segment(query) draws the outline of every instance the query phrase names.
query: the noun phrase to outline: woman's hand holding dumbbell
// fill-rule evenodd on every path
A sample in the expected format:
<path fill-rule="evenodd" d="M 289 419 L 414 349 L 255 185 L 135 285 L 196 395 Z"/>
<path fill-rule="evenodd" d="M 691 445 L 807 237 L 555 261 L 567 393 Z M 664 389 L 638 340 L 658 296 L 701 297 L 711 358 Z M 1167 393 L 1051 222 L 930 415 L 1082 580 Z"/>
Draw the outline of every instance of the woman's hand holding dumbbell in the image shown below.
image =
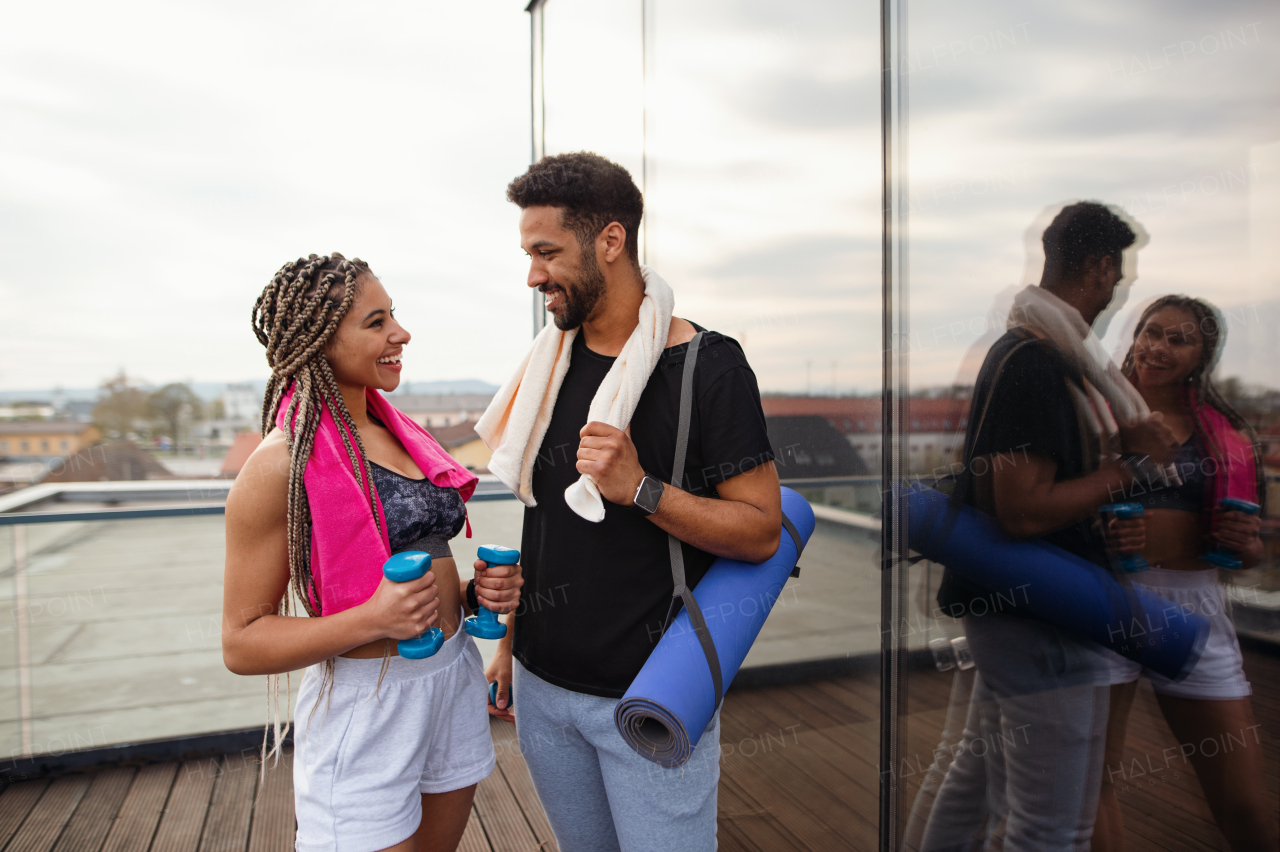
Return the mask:
<path fill-rule="evenodd" d="M 1211 526 L 1213 530 L 1211 538 L 1228 551 L 1239 552 L 1248 551 L 1259 537 L 1261 529 L 1261 520 L 1258 515 L 1217 507 L 1215 511 L 1216 517 Z"/>
<path fill-rule="evenodd" d="M 1121 554 L 1139 554 L 1145 547 L 1146 542 L 1145 529 L 1145 519 L 1141 517 L 1123 520 L 1111 514 L 1106 525 L 1106 535 L 1108 543 L 1112 549 Z"/>
<path fill-rule="evenodd" d="M 1099 507 L 1099 512 L 1105 521 L 1105 533 L 1110 562 L 1114 568 L 1126 573 L 1135 573 L 1149 570 L 1149 562 L 1140 554 L 1145 545 L 1145 509 L 1142 504 L 1134 502 L 1108 504 Z"/>
<path fill-rule="evenodd" d="M 401 640 L 407 640 L 420 636 L 438 621 L 439 590 L 435 583 L 435 575 L 430 570 L 419 578 L 402 582 L 395 582 L 383 577 L 373 595 L 363 606 L 367 608 L 371 622 L 377 626 L 380 637 Z"/>
<path fill-rule="evenodd" d="M 500 614 L 510 613 L 518 608 L 521 588 L 523 583 L 521 566 L 517 563 L 507 565 L 499 564 L 491 564 L 477 558 L 474 565 L 477 598 L 483 607 Z"/>

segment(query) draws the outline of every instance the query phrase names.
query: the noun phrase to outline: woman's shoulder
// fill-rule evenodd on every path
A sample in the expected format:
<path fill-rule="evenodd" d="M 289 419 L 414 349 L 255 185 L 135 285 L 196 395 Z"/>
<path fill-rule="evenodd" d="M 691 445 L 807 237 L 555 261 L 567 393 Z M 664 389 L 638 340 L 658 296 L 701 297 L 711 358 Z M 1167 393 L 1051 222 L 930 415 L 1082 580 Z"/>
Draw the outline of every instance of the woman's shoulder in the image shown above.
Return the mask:
<path fill-rule="evenodd" d="M 287 480 L 290 451 L 287 439 L 281 428 L 277 427 L 272 429 L 255 450 L 251 453 L 242 470 L 255 466 L 260 468 L 264 465 L 270 468 L 270 471 L 260 471 L 258 475 L 268 475 L 272 473 L 282 474 Z"/>
<path fill-rule="evenodd" d="M 274 428 L 250 455 L 237 475 L 228 495 L 228 510 L 243 506 L 255 512 L 263 511 L 272 512 L 278 505 L 280 513 L 286 510 L 290 469 L 290 451 L 285 435 L 279 428 Z"/>

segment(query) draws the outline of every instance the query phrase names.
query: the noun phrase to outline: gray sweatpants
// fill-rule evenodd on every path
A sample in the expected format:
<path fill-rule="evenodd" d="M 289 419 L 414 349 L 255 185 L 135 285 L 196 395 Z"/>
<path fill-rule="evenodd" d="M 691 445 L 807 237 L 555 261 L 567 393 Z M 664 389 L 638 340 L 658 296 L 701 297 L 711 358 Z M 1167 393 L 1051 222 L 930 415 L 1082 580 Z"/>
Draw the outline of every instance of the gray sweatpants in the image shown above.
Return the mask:
<path fill-rule="evenodd" d="M 968 849 L 986 822 L 984 848 L 1001 848 L 1006 852 L 1089 852 L 1099 796 L 1108 715 L 1109 667 L 1100 647 L 1070 637 L 1056 627 L 1031 619 L 1001 613 L 981 617 L 965 616 L 964 626 L 977 668 L 964 733 L 936 797 L 920 846 L 923 852 L 955 852 Z"/>
<path fill-rule="evenodd" d="M 622 739 L 612 719 L 618 700 L 582 694 L 554 686 L 529 672 L 516 660 L 512 668 L 518 742 L 561 852 L 709 852 L 716 848 L 717 791 L 719 776 L 719 712 L 713 717 L 688 762 L 681 768 L 666 769 L 637 755 Z"/>

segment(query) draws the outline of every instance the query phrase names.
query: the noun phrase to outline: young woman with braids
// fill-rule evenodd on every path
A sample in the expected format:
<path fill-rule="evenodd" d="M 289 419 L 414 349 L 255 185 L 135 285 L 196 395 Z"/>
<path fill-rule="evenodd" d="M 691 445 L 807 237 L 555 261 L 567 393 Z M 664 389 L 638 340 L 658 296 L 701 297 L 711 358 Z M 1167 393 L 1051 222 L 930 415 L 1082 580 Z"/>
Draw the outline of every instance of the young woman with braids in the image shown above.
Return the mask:
<path fill-rule="evenodd" d="M 1238 512 L 1221 512 L 1216 501 L 1227 492 L 1264 505 L 1265 483 L 1258 445 L 1248 424 L 1219 394 L 1210 377 L 1225 344 L 1225 326 L 1215 309 L 1202 300 L 1172 294 L 1156 300 L 1142 312 L 1122 369 L 1153 411 L 1160 412 L 1183 444 L 1177 462 L 1184 483 L 1176 487 L 1135 488 L 1127 498 L 1145 504 L 1145 556 L 1152 568 L 1127 576 L 1134 582 L 1210 621 L 1210 638 L 1195 668 L 1185 680 L 1176 683 L 1112 654 L 1111 703 L 1099 814 L 1092 847 L 1095 852 L 1122 850 L 1124 831 L 1115 786 L 1129 780 L 1132 767 L 1124 757 L 1126 727 L 1139 676 L 1146 674 L 1153 686 L 1162 712 L 1180 746 L 1157 759 L 1157 767 L 1175 774 L 1187 760 L 1194 769 L 1213 814 L 1233 850 L 1277 850 L 1276 809 L 1263 779 L 1261 739 L 1249 698 L 1251 690 L 1216 568 L 1199 558 L 1215 543 L 1235 552 L 1247 567 L 1257 563 L 1262 553 L 1259 518 Z"/>
<path fill-rule="evenodd" d="M 487 688 L 477 647 L 459 627 L 466 601 L 447 542 L 466 523 L 464 502 L 475 488 L 475 477 L 452 461 L 423 429 L 395 410 L 378 392 L 396 389 L 409 333 L 396 321 L 389 296 L 365 263 L 336 254 L 289 262 L 274 276 L 253 308 L 254 327 L 272 369 L 263 407 L 263 442 L 248 461 L 227 498 L 223 648 L 226 666 L 240 675 L 267 675 L 278 703 L 278 675 L 304 668 L 296 714 L 294 771 L 298 850 L 426 852 L 455 849 L 464 831 L 477 783 L 495 767 L 487 713 Z M 483 605 L 502 614 L 516 609 L 521 581 L 519 566 L 487 569 L 478 562 L 475 594 Z M 382 578 L 382 563 L 392 552 L 421 549 L 433 555 L 432 570 L 419 580 L 395 584 Z M 439 653 L 422 661 L 398 657 L 395 640 L 411 638 L 438 624 L 447 638 Z M 295 618 L 290 601 L 305 612 Z"/>

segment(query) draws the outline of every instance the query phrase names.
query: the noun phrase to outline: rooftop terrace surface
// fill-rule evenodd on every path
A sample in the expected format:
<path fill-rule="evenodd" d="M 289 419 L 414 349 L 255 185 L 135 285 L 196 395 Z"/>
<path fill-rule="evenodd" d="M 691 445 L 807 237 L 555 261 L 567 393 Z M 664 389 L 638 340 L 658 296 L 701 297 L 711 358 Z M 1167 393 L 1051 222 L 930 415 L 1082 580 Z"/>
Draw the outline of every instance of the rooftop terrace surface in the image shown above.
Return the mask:
<path fill-rule="evenodd" d="M 730 852 L 823 852 L 876 849 L 878 706 L 878 673 L 766 688 L 732 690 L 725 699 L 722 720 L 719 845 Z M 259 792 L 256 755 L 249 753 L 208 760 L 117 767 L 13 784 L 0 794 L 0 848 L 5 852 L 134 852 L 196 852 L 230 850 L 256 852 L 291 849 L 294 824 L 291 776 L 287 761 L 268 770 L 266 783 Z M 494 720 L 492 728 L 499 769 L 480 784 L 468 827 L 459 849 L 463 852 L 551 852 L 556 846 L 509 725 Z M 1173 852 L 1227 849 L 1192 773 L 1185 771 L 1124 786 L 1120 791 L 1129 852 Z M 1269 792 L 1279 797 L 1280 658 L 1246 651 L 1246 669 L 1254 686 L 1254 706 L 1262 731 Z M 952 676 L 931 671 L 912 671 L 906 753 L 930 753 L 938 741 Z M 1175 745 L 1145 681 L 1132 711 L 1126 761 Z M 915 790 L 910 778 L 905 780 L 908 807 Z"/>

